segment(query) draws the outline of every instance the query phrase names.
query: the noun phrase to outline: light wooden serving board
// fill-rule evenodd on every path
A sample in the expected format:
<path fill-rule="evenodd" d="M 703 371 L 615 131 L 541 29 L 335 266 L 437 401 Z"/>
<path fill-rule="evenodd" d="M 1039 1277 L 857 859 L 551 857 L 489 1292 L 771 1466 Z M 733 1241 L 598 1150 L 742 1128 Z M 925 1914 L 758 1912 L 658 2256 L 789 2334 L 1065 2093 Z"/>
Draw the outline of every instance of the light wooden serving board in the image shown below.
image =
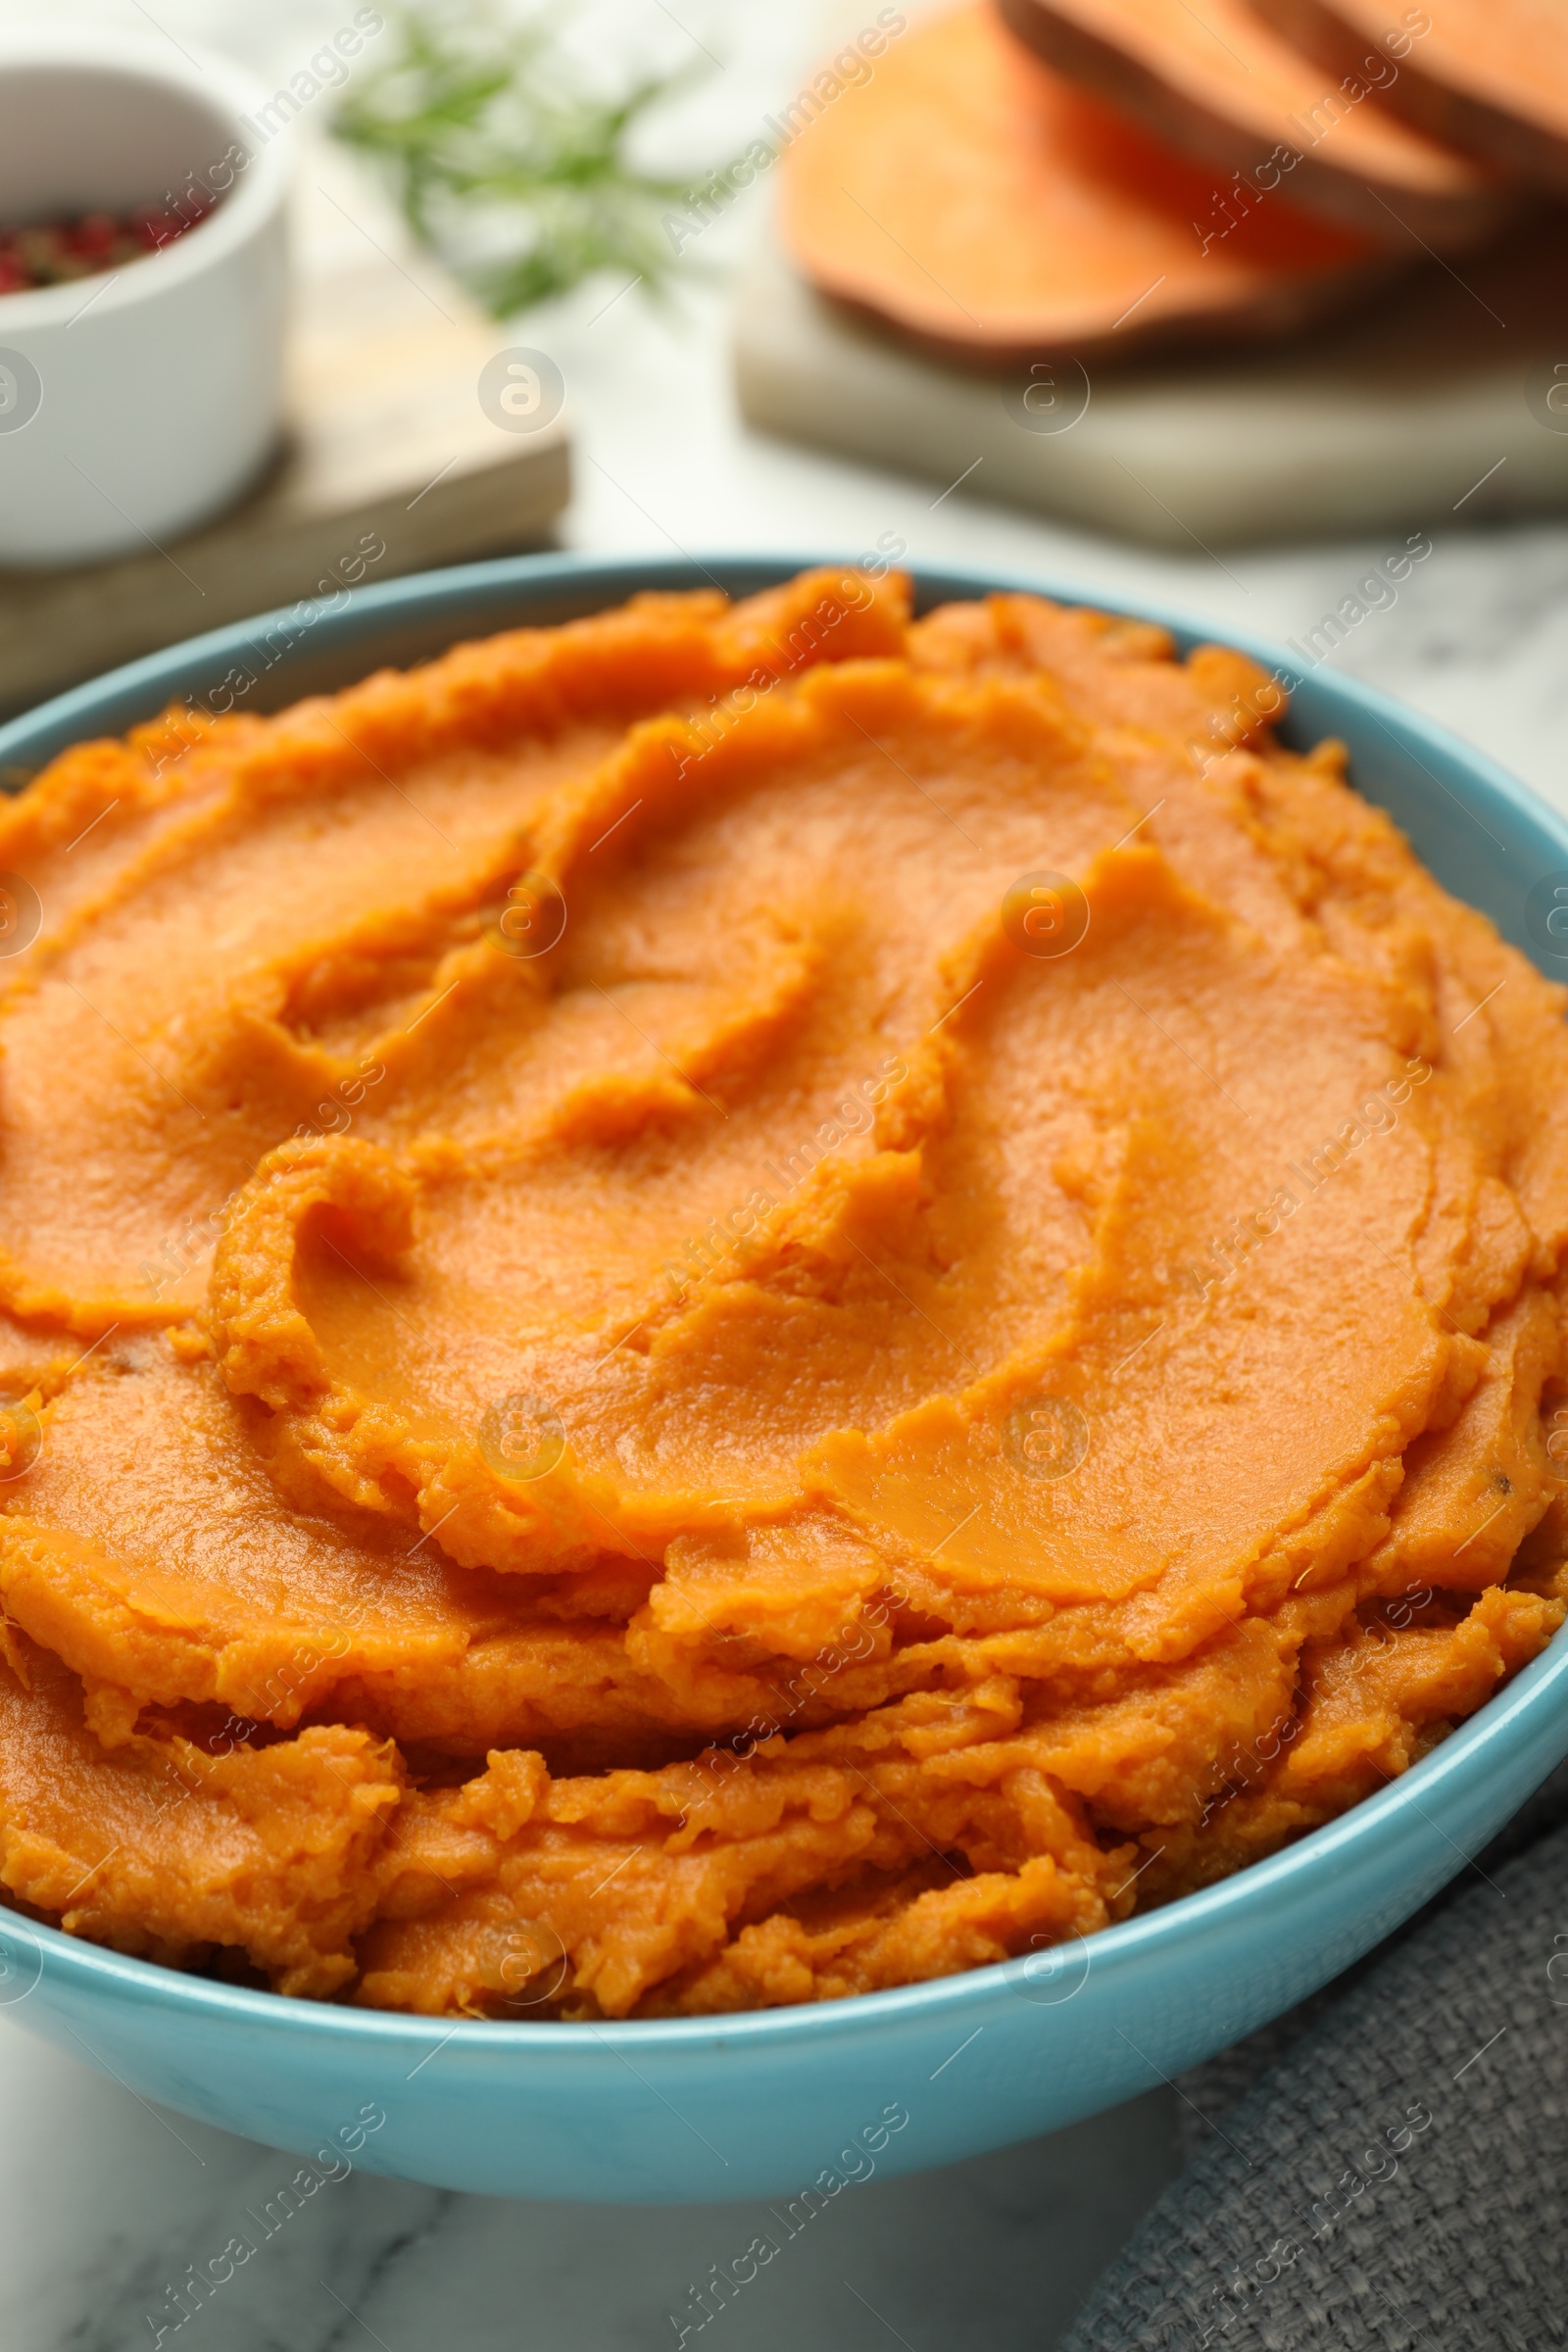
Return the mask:
<path fill-rule="evenodd" d="M 1363 532 L 1402 524 L 1528 515 L 1568 506 L 1568 412 L 1554 431 L 1539 414 L 1554 362 L 1568 386 L 1568 314 L 1561 299 L 1568 214 L 1544 215 L 1484 255 L 1426 267 L 1358 314 L 1290 343 L 1095 369 L 1086 410 L 1068 431 L 1027 431 L 1016 416 L 1026 380 L 968 372 L 924 357 L 814 293 L 768 240 L 755 256 L 740 287 L 733 337 L 742 413 L 757 427 L 953 486 L 970 467 L 963 491 L 1185 552 L 1213 543 Z M 1083 381 L 1063 368 L 1054 394 L 1079 405 Z M 1049 395 L 1036 392 L 1030 405 L 1038 417 Z"/>
<path fill-rule="evenodd" d="M 406 235 L 390 205 L 334 150 L 310 145 L 301 152 L 293 248 L 295 303 L 288 359 L 288 439 L 269 476 L 238 508 L 160 551 L 63 572 L 0 571 L 0 713 L 15 711 L 118 663 L 237 618 L 318 594 L 361 560 L 355 552 L 379 539 L 386 551 L 363 570 L 367 582 L 420 568 L 541 544 L 569 497 L 568 453 L 564 418 L 526 436 L 503 430 L 481 411 L 475 381 L 486 361 L 509 340 Z"/>

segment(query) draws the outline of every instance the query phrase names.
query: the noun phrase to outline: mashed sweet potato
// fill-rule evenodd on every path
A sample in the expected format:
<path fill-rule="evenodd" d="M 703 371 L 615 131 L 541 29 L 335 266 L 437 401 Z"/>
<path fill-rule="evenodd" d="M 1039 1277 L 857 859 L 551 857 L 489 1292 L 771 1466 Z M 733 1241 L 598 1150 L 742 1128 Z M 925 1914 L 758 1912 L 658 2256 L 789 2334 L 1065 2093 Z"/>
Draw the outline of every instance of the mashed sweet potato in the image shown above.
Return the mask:
<path fill-rule="evenodd" d="M 1557 1267 L 1568 1231 L 1568 1045 L 1561 995 L 1423 871 L 1389 822 L 1347 788 L 1337 747 L 1289 756 L 1266 723 L 1278 692 L 1242 657 L 1210 648 L 1179 664 L 1160 631 L 1008 596 L 910 619 L 899 578 L 831 571 L 734 607 L 706 592 L 489 641 L 272 716 L 184 714 L 65 754 L 0 816 L 0 866 L 18 917 L 0 1004 L 0 1881 L 17 1907 L 116 1947 L 298 1993 L 433 2013 L 651 2016 L 832 1998 L 994 1962 L 1164 1902 L 1302 1834 L 1399 1774 L 1541 1647 L 1563 1617 L 1568 1525 L 1548 1440 L 1564 1359 Z"/>

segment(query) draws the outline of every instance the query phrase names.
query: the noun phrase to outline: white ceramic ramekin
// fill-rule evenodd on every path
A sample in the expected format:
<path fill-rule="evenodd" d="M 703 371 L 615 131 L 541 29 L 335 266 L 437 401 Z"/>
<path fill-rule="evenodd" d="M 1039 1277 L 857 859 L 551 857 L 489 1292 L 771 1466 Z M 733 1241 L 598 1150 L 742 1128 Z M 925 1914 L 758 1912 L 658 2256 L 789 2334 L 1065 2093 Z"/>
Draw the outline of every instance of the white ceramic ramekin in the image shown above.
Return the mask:
<path fill-rule="evenodd" d="M 172 243 L 113 273 L 0 297 L 0 567 L 54 567 L 138 550 L 198 524 L 238 494 L 263 469 L 278 434 L 285 284 L 286 136 L 268 137 L 251 119 L 267 95 L 217 57 L 184 53 L 166 39 L 63 26 L 0 38 L 0 221 L 23 222 L 173 202 L 198 181 L 219 195 L 215 210 Z"/>

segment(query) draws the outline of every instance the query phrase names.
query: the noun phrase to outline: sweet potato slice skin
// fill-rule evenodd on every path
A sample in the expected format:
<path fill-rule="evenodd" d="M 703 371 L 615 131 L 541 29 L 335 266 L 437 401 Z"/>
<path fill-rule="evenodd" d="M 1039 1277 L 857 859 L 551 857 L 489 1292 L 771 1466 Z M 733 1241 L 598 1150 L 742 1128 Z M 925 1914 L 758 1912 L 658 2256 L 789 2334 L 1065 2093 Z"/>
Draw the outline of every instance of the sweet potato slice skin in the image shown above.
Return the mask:
<path fill-rule="evenodd" d="M 1467 156 L 1413 127 L 1380 102 L 1400 72 L 1392 56 L 1373 61 L 1371 70 L 1333 76 L 1242 0 L 1207 0 L 1201 18 L 1178 0 L 1000 0 L 1003 21 L 1049 65 L 1129 114 L 1168 144 L 1223 168 L 1232 181 L 1219 183 L 1197 226 L 1225 237 L 1233 220 L 1281 191 L 1307 210 L 1348 225 L 1395 251 L 1417 256 L 1422 246 L 1459 251 L 1490 236 L 1513 206 L 1508 184 Z"/>
<path fill-rule="evenodd" d="M 1547 191 L 1568 194 L 1568 18 L 1553 0 L 1429 0 L 1419 9 L 1399 9 L 1393 0 L 1257 0 L 1262 13 L 1313 59 L 1334 74 L 1354 73 L 1369 56 L 1394 56 L 1399 63 L 1398 78 L 1387 88 L 1387 100 L 1407 122 Z"/>
<path fill-rule="evenodd" d="M 1311 218 L 1282 199 L 1260 207 L 1205 254 L 1191 224 L 1212 199 L 1212 172 L 1166 148 L 1037 61 L 982 0 L 916 23 L 884 57 L 873 79 L 845 90 L 792 145 L 783 162 L 782 233 L 795 261 L 821 291 L 900 330 L 922 345 L 974 366 L 1001 367 L 1043 353 L 1116 358 L 1144 344 L 1284 333 L 1364 292 L 1389 265 L 1366 237 Z"/>

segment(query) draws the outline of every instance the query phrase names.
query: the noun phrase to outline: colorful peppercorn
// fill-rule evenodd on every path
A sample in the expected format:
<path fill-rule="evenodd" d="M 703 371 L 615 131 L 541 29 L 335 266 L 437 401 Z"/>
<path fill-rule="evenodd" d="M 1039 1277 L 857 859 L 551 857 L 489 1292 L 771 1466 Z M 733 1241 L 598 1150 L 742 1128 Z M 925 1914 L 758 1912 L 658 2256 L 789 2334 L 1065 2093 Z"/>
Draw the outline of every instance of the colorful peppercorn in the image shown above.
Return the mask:
<path fill-rule="evenodd" d="M 117 270 L 170 244 L 206 218 L 213 204 L 186 196 L 177 212 L 147 204 L 121 215 L 98 211 L 70 221 L 49 221 L 0 227 L 0 295 L 36 289 Z"/>

